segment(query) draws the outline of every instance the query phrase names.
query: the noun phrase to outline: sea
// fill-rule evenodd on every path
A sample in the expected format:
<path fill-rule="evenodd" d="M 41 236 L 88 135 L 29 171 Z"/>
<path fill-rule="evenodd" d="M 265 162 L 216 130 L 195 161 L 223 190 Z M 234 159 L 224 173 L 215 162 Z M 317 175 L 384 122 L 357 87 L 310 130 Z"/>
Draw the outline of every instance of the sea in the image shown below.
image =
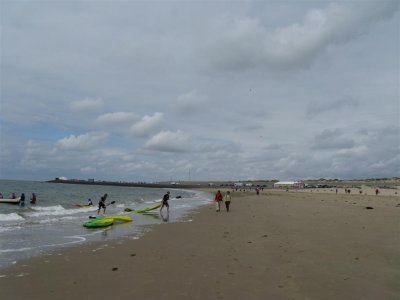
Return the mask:
<path fill-rule="evenodd" d="M 190 213 L 196 208 L 212 202 L 212 197 L 209 193 L 198 191 L 182 189 L 171 189 L 91 185 L 68 184 L 31 181 L 9 180 L 0 180 L 0 191 L 6 199 L 14 192 L 18 198 L 23 192 L 26 198 L 24 207 L 14 204 L 0 203 L 0 269 L 7 267 L 22 259 L 45 254 L 63 247 L 97 241 L 101 241 L 129 236 L 133 238 L 139 238 L 145 234 L 149 227 L 146 225 L 161 224 L 168 222 L 185 222 L 190 221 Z M 105 193 L 108 193 L 106 215 L 128 215 L 133 217 L 133 222 L 114 225 L 104 228 L 85 228 L 82 224 L 97 215 L 98 202 Z M 126 208 L 137 209 L 153 206 L 160 203 L 162 196 L 170 190 L 170 211 L 168 215 L 164 208 L 161 215 L 158 209 L 145 214 L 124 211 Z M 36 193 L 37 201 L 35 205 L 29 203 L 32 193 Z M 86 205 L 89 198 L 93 201 L 94 207 L 79 207 L 79 205 Z"/>

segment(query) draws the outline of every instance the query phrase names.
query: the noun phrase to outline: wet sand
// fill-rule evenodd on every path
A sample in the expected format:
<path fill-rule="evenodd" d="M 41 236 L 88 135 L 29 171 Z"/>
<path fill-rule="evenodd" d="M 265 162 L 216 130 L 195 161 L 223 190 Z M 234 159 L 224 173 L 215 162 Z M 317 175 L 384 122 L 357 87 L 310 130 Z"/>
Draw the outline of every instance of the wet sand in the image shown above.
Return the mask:
<path fill-rule="evenodd" d="M 400 299 L 400 220 L 400 199 L 398 195 L 388 196 L 383 195 L 343 194 L 316 192 L 303 192 L 263 191 L 259 196 L 253 191 L 234 192 L 230 213 L 223 210 L 217 214 L 213 203 L 194 211 L 183 223 L 166 223 L 151 227 L 149 232 L 139 239 L 127 238 L 85 245 L 54 251 L 50 254 L 21 261 L 9 268 L 0 270 L 0 294 L 3 299 L 188 299 Z"/>

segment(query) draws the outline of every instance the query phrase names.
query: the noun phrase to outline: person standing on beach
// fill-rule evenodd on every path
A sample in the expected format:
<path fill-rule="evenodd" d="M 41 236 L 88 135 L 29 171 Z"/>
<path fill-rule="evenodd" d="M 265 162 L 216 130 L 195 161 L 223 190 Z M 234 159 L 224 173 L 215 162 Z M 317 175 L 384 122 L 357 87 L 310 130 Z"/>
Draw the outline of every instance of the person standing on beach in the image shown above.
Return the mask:
<path fill-rule="evenodd" d="M 225 195 L 224 196 L 224 200 L 226 208 L 226 211 L 229 212 L 229 209 L 232 197 L 231 196 L 230 191 L 227 191 Z"/>
<path fill-rule="evenodd" d="M 104 215 L 106 210 L 106 206 L 105 202 L 108 195 L 106 194 L 108 193 L 104 194 L 104 196 L 102 196 L 99 202 L 98 213 L 99 215 L 101 208 L 103 208 L 103 213 Z"/>
<path fill-rule="evenodd" d="M 223 197 L 220 191 L 221 190 L 218 190 L 215 196 L 214 202 L 215 200 L 216 204 L 216 212 L 219 212 L 220 211 L 220 207 L 222 200 L 223 202 Z"/>
<path fill-rule="evenodd" d="M 164 206 L 167 207 L 167 213 L 169 213 L 169 205 L 168 201 L 170 197 L 170 193 L 168 190 L 167 193 L 163 196 L 161 205 L 160 212 L 161 213 Z"/>

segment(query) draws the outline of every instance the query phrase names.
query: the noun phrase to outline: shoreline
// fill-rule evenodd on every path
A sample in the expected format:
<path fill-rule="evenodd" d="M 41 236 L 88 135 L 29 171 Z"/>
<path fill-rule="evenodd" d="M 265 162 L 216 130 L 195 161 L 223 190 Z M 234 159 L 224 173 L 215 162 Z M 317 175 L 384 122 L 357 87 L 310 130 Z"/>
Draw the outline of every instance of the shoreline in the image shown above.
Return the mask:
<path fill-rule="evenodd" d="M 21 261 L 15 265 L 0 271 L 0 289 L 5 299 L 69 299 L 73 297 L 81 299 L 103 299 L 107 297 L 125 297 L 140 299 L 359 299 L 399 299 L 400 289 L 395 281 L 400 277 L 398 252 L 400 241 L 393 238 L 399 235 L 398 218 L 400 197 L 391 196 L 344 195 L 271 191 L 267 190 L 258 195 L 253 192 L 233 192 L 231 211 L 216 213 L 213 203 L 196 209 L 188 214 L 182 222 L 151 225 L 150 230 L 137 240 L 130 237 L 75 246 L 54 251 L 50 254 Z M 199 189 L 208 192 L 213 192 L 217 189 Z M 374 208 L 367 210 L 367 206 Z"/>

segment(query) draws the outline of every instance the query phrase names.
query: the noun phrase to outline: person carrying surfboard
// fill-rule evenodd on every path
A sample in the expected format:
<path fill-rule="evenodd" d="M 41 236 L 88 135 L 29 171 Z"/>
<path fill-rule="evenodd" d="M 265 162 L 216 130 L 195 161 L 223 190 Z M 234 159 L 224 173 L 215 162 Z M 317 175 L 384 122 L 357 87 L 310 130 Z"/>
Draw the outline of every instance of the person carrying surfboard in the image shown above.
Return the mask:
<path fill-rule="evenodd" d="M 163 196 L 161 205 L 160 212 L 160 214 L 164 206 L 168 207 L 167 208 L 167 212 L 169 213 L 169 205 L 168 201 L 170 196 L 170 192 L 168 190 L 167 193 Z"/>

